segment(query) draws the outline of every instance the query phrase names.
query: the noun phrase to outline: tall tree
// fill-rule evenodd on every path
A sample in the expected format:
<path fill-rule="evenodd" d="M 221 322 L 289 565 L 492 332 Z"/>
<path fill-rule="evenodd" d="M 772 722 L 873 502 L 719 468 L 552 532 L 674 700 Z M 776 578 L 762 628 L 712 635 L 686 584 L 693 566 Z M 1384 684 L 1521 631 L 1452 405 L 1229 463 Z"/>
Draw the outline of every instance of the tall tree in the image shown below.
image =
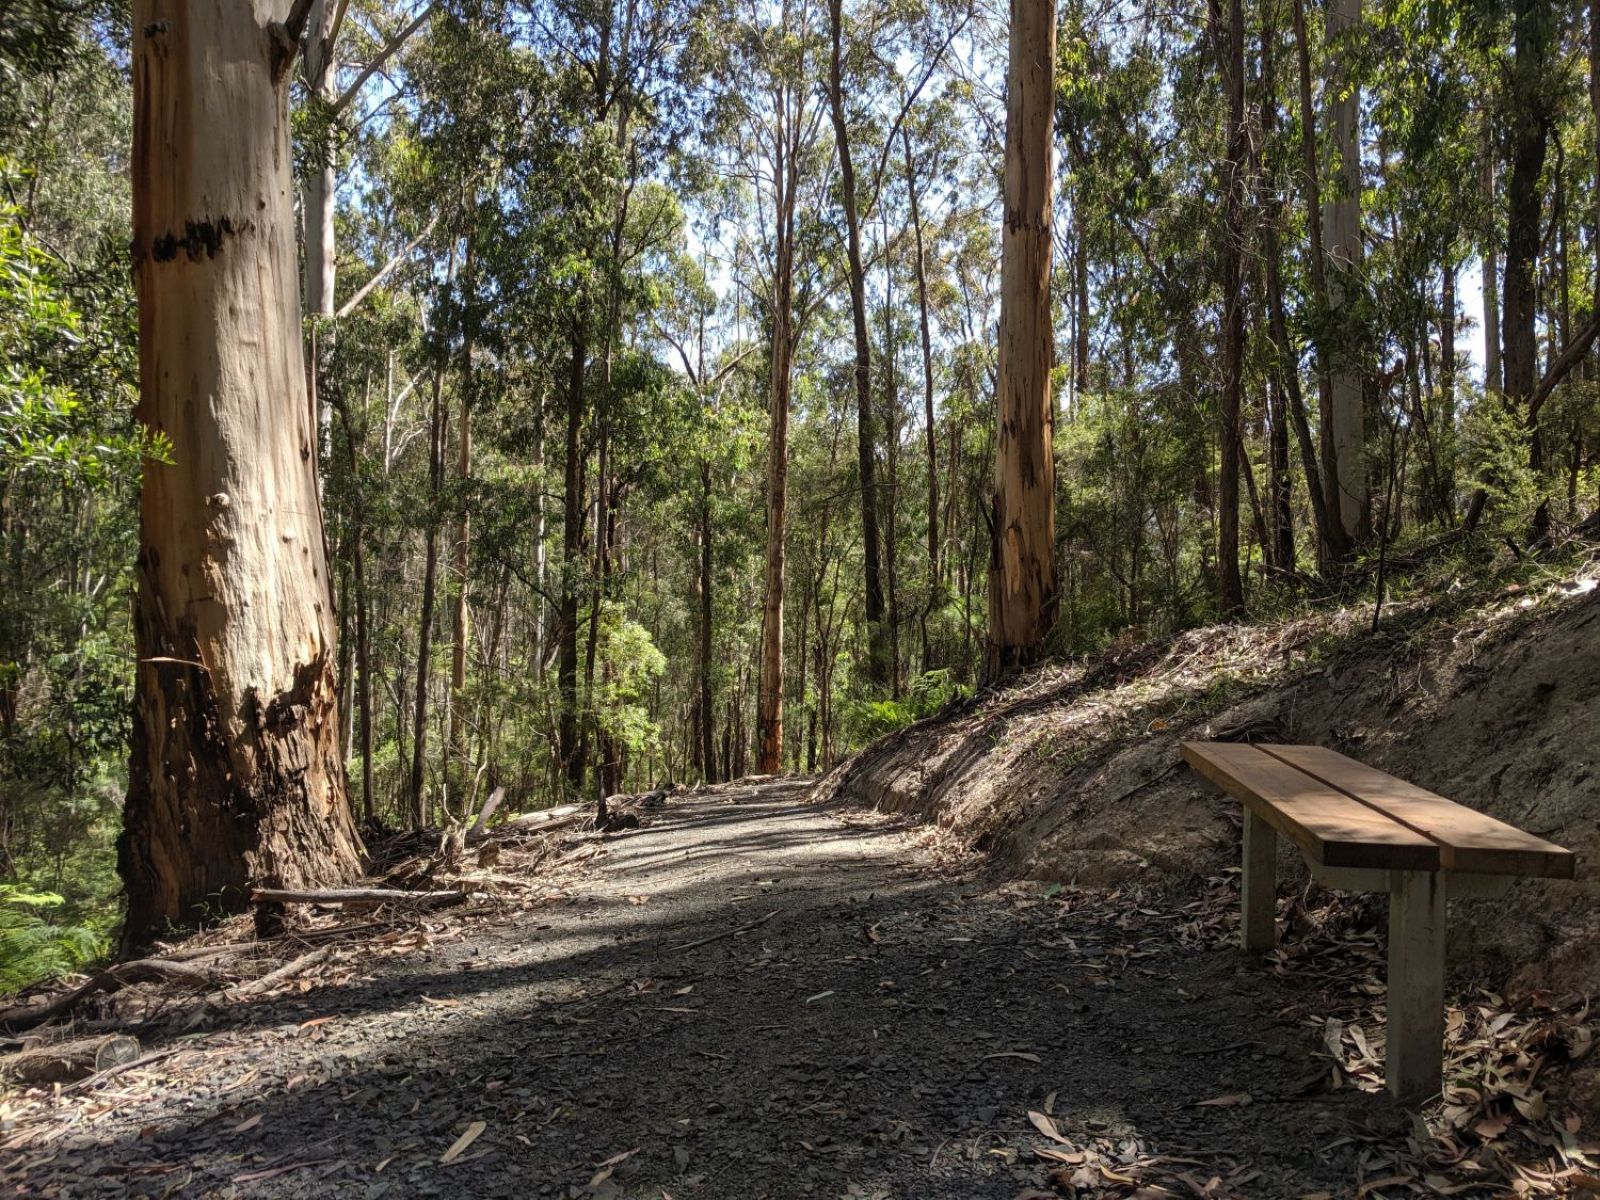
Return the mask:
<path fill-rule="evenodd" d="M 986 675 L 992 680 L 1038 658 L 1055 618 L 1057 587 L 1055 564 L 1055 476 L 1050 372 L 1054 355 L 1050 297 L 1051 233 L 1054 189 L 1053 132 L 1056 31 L 1055 0 L 1013 4 L 1010 29 L 1005 153 L 994 507 L 990 572 L 990 612 Z"/>
<path fill-rule="evenodd" d="M 1220 463 L 1218 519 L 1218 610 L 1224 618 L 1233 620 L 1244 612 L 1244 597 L 1240 566 L 1239 525 L 1240 521 L 1241 415 L 1244 386 L 1245 300 L 1243 292 L 1244 220 L 1248 183 L 1249 130 L 1246 123 L 1244 23 L 1242 0 L 1228 0 L 1225 20 L 1219 3 L 1213 2 L 1213 16 L 1228 110 L 1228 132 L 1224 173 L 1225 189 L 1222 241 L 1222 284 L 1224 309 L 1222 331 L 1223 387 L 1220 408 Z"/>
<path fill-rule="evenodd" d="M 130 896 L 124 942 L 139 947 L 171 924 L 186 924 L 245 905 L 250 886 L 317 886 L 340 882 L 357 872 L 361 850 L 347 801 L 335 686 L 335 631 L 316 477 L 316 430 L 309 410 L 302 359 L 288 132 L 287 78 L 301 29 L 283 24 L 289 5 L 219 5 L 190 0 L 137 0 L 134 6 L 134 264 L 140 308 L 140 421 L 171 439 L 171 463 L 146 461 L 134 630 L 139 661 L 129 787 L 118 865 Z"/>
<path fill-rule="evenodd" d="M 828 91 L 839 169 L 839 186 L 846 223 L 847 265 L 855 355 L 854 378 L 857 403 L 857 449 L 863 553 L 864 599 L 868 641 L 868 679 L 881 687 L 891 672 L 881 567 L 876 474 L 877 451 L 872 398 L 871 341 L 866 310 L 866 287 L 856 175 L 844 99 L 842 0 L 829 0 L 830 48 Z"/>
<path fill-rule="evenodd" d="M 1366 451 L 1366 361 L 1359 309 L 1364 255 L 1362 238 L 1361 93 L 1354 68 L 1362 18 L 1362 0 L 1330 0 L 1326 15 L 1326 105 L 1336 170 L 1324 200 L 1322 220 L 1327 260 L 1327 309 L 1325 317 L 1335 349 L 1330 368 L 1330 400 L 1324 435 L 1331 444 L 1332 474 L 1325 473 L 1325 485 L 1335 488 L 1328 507 L 1338 506 L 1341 527 L 1347 536 L 1358 539 L 1370 521 Z"/>

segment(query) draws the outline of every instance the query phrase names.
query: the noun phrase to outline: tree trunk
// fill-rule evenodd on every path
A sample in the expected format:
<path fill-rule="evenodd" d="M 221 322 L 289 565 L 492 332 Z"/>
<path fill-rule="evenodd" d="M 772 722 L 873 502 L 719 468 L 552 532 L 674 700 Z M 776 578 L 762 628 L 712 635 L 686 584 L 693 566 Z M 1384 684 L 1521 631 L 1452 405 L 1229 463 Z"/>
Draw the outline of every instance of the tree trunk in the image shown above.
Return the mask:
<path fill-rule="evenodd" d="M 935 377 L 924 241 L 916 176 L 916 167 L 908 128 L 902 124 L 901 134 L 904 152 L 910 218 L 914 235 L 914 268 L 917 288 L 923 373 L 923 400 L 927 473 L 927 540 L 929 593 L 921 624 L 922 672 L 931 671 L 935 665 L 929 632 L 929 621 L 943 608 L 944 596 L 942 587 L 937 424 L 935 406 Z"/>
<path fill-rule="evenodd" d="M 774 293 L 777 300 L 772 319 L 771 373 L 769 386 L 770 420 L 767 477 L 767 538 L 763 610 L 761 669 L 758 693 L 758 773 L 778 773 L 782 763 L 784 699 L 784 595 L 788 457 L 787 446 L 792 367 L 792 242 L 780 232 Z"/>
<path fill-rule="evenodd" d="M 587 314 L 581 305 L 570 332 L 570 356 L 565 437 L 565 477 L 563 501 L 563 558 L 558 623 L 557 687 L 560 707 L 559 726 L 559 755 L 570 794 L 575 797 L 581 788 L 585 765 L 579 742 L 581 735 L 578 707 L 578 584 L 582 565 L 585 462 L 581 436 L 587 352 Z"/>
<path fill-rule="evenodd" d="M 1365 446 L 1364 349 L 1354 316 L 1361 289 L 1360 277 L 1364 260 L 1361 230 L 1360 90 L 1349 67 L 1355 56 L 1354 40 L 1362 23 L 1361 0 L 1331 0 L 1326 14 L 1325 39 L 1328 66 L 1325 95 L 1336 160 L 1336 177 L 1330 195 L 1325 199 L 1323 217 L 1326 244 L 1328 323 L 1341 331 L 1330 369 L 1331 404 L 1328 415 L 1340 524 L 1348 536 L 1358 538 L 1371 521 Z"/>
<path fill-rule="evenodd" d="M 171 439 L 171 465 L 145 460 L 134 623 L 137 659 L 130 781 L 117 863 L 130 897 L 123 944 L 136 948 L 167 929 L 245 907 L 251 886 L 321 887 L 346 881 L 358 872 L 361 849 L 347 802 L 334 677 L 335 633 L 302 354 L 291 187 L 286 78 L 294 40 L 259 19 L 257 6 L 178 0 L 136 0 L 134 7 L 133 265 L 138 290 L 141 391 L 137 419 Z"/>
<path fill-rule="evenodd" d="M 1243 247 L 1249 142 L 1245 108 L 1245 57 L 1242 0 L 1229 0 L 1226 31 L 1218 30 L 1218 41 L 1226 51 L 1221 71 L 1228 98 L 1229 126 L 1225 170 L 1226 192 L 1224 207 L 1222 262 L 1223 317 L 1222 330 L 1223 387 L 1220 410 L 1220 465 L 1218 519 L 1218 601 L 1220 616 L 1231 621 L 1245 610 L 1239 546 L 1241 449 L 1242 441 L 1241 417 L 1244 380 L 1245 325 L 1243 285 Z M 1214 0 L 1213 19 L 1219 24 L 1223 18 Z"/>
<path fill-rule="evenodd" d="M 1508 184 L 1502 322 L 1504 391 L 1509 404 L 1527 404 L 1538 381 L 1537 334 L 1538 298 L 1536 267 L 1542 232 L 1540 181 L 1554 116 L 1550 106 L 1548 72 L 1554 70 L 1558 24 L 1550 0 L 1517 0 L 1514 6 L 1513 60 L 1510 72 L 1511 156 Z M 1531 431 L 1531 455 L 1534 467 L 1540 466 L 1537 429 Z"/>
<path fill-rule="evenodd" d="M 706 783 L 718 782 L 715 742 L 713 671 L 714 595 L 714 553 L 712 511 L 712 475 L 709 461 L 703 459 L 700 465 L 701 499 L 698 516 L 699 520 L 698 659 L 697 667 L 699 700 L 701 712 L 700 747 Z"/>
<path fill-rule="evenodd" d="M 884 594 L 881 576 L 876 471 L 876 445 L 871 389 L 870 337 L 866 309 L 865 281 L 855 175 L 843 98 L 842 65 L 842 0 L 829 0 L 831 45 L 829 97 L 840 171 L 840 188 L 846 221 L 846 246 L 855 354 L 854 377 L 857 401 L 858 465 L 863 544 L 865 611 L 868 645 L 867 675 L 870 682 L 881 687 L 889 677 Z"/>
<path fill-rule="evenodd" d="M 471 480 L 473 446 L 471 420 L 473 377 L 474 324 L 471 310 L 476 298 L 474 235 L 469 233 L 466 241 L 463 296 L 464 328 L 460 362 L 460 383 L 457 479 L 462 488 L 461 509 L 452 559 L 452 571 L 456 592 L 453 621 L 451 684 L 449 697 L 446 778 L 457 794 L 454 800 L 465 803 L 465 781 L 470 773 L 463 752 L 465 722 L 463 712 L 468 644 L 472 626 L 468 592 L 471 529 L 470 512 L 464 491 Z"/>
<path fill-rule="evenodd" d="M 1485 390 L 1492 395 L 1504 389 L 1501 347 L 1501 322 L 1499 298 L 1500 258 L 1497 246 L 1497 233 L 1492 216 L 1488 222 L 1482 257 L 1482 291 L 1485 350 Z M 1493 138 L 1485 136 L 1480 174 L 1480 188 L 1485 205 L 1493 207 L 1495 179 L 1495 143 Z"/>
<path fill-rule="evenodd" d="M 435 369 L 430 410 L 430 486 L 428 522 L 424 537 L 424 572 L 419 623 L 411 772 L 409 793 L 410 817 L 413 828 L 425 827 L 428 817 L 425 793 L 426 759 L 433 618 L 437 587 L 439 501 L 442 489 L 446 418 L 442 408 L 442 390 L 444 365 L 441 361 Z"/>
<path fill-rule="evenodd" d="M 1305 16 L 1304 0 L 1293 0 L 1292 11 L 1297 56 L 1301 134 L 1302 172 L 1309 244 L 1308 261 L 1315 304 L 1324 308 L 1330 303 L 1322 229 L 1323 220 L 1316 115 L 1313 103 L 1309 44 Z M 1332 358 L 1323 336 L 1318 336 L 1316 348 L 1320 435 L 1320 472 L 1323 518 L 1320 529 L 1326 534 L 1322 554 L 1325 563 L 1346 560 L 1351 552 L 1351 529 L 1344 523 L 1339 496 L 1339 466 L 1332 434 L 1334 401 L 1332 377 Z"/>
<path fill-rule="evenodd" d="M 992 681 L 1040 657 L 1056 613 L 1053 423 L 1050 382 L 1053 353 L 1050 289 L 1056 6 L 1054 0 L 1013 5 L 1010 31 L 998 368 L 996 462 L 990 574 L 990 622 L 985 675 Z"/>

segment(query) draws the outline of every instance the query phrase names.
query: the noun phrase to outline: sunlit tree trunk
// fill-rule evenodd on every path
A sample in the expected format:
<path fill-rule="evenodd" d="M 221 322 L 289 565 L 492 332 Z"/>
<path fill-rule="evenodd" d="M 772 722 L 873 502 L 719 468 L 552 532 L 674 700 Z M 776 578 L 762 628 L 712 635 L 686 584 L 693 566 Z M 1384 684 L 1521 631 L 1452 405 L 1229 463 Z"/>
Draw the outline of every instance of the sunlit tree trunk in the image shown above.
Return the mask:
<path fill-rule="evenodd" d="M 888 679 L 890 668 L 883 583 L 881 578 L 875 424 L 871 392 L 871 355 L 856 178 L 844 105 L 842 71 L 842 0 L 829 0 L 831 49 L 828 93 L 840 171 L 840 189 L 846 222 L 846 250 L 855 354 L 854 379 L 857 402 L 858 465 L 863 545 L 864 603 L 868 645 L 867 676 L 872 683 L 882 686 Z"/>
<path fill-rule="evenodd" d="M 1056 615 L 1053 423 L 1050 382 L 1053 353 L 1050 288 L 1056 6 L 1053 0 L 1013 5 L 1010 30 L 998 367 L 995 489 L 990 574 L 990 612 L 985 675 L 992 680 L 1039 658 Z"/>
<path fill-rule="evenodd" d="M 316 480 L 316 432 L 308 406 L 301 346 L 286 85 L 297 37 L 279 24 L 289 5 L 211 0 L 135 0 L 134 11 L 133 259 L 140 313 L 140 422 L 171 440 L 171 463 L 145 462 L 135 607 L 136 710 L 119 869 L 129 893 L 124 944 L 137 948 L 165 929 L 243 907 L 251 886 L 312 887 L 339 883 L 358 873 L 361 850 L 347 802 L 334 677 L 335 629 Z"/>

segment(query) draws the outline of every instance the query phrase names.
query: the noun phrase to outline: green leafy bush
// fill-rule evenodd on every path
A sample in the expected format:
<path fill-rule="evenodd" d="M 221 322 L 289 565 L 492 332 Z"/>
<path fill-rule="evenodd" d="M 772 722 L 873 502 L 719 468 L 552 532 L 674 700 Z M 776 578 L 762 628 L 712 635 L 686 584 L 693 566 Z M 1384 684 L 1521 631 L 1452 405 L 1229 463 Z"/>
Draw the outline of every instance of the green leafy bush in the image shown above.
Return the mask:
<path fill-rule="evenodd" d="M 851 745 L 863 744 L 883 735 L 936 714 L 952 702 L 970 696 L 970 689 L 957 682 L 949 669 L 939 669 L 914 677 L 901 700 L 851 700 L 844 703 L 842 715 Z"/>
<path fill-rule="evenodd" d="M 57 893 L 33 891 L 14 885 L 0 885 L 0 995 L 11 995 L 31 985 L 67 974 L 105 953 L 106 945 L 103 935 L 88 926 L 58 923 L 45 914 L 64 903 L 63 897 Z"/>

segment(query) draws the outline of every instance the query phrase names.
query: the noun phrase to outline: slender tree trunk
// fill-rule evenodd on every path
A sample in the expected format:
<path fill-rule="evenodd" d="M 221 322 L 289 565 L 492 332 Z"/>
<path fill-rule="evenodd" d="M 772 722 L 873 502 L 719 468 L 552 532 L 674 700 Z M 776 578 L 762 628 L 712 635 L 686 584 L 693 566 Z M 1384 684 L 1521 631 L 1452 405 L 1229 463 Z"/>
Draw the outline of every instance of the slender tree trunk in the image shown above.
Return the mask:
<path fill-rule="evenodd" d="M 1537 329 L 1538 301 L 1536 267 L 1542 236 L 1540 181 L 1554 116 L 1550 109 L 1546 73 L 1554 68 L 1558 23 L 1550 0 L 1515 0 L 1510 107 L 1512 122 L 1510 173 L 1508 181 L 1502 325 L 1504 388 L 1508 403 L 1526 405 L 1538 381 Z M 1530 432 L 1532 466 L 1541 467 L 1537 427 Z"/>
<path fill-rule="evenodd" d="M 409 794 L 412 828 L 421 828 L 427 824 L 428 815 L 425 796 L 426 754 L 432 646 L 432 632 L 437 585 L 439 505 L 442 486 L 446 418 L 442 408 L 442 389 L 444 366 L 442 362 L 435 369 L 430 410 L 430 492 L 428 524 L 425 533 L 423 586 L 419 624 L 411 773 Z"/>
<path fill-rule="evenodd" d="M 942 586 L 937 422 L 935 408 L 935 378 L 925 254 L 915 163 L 908 128 L 903 124 L 901 134 L 904 151 L 910 218 L 914 235 L 914 268 L 917 287 L 923 374 L 923 401 L 927 474 L 927 548 L 929 564 L 929 594 L 921 625 L 922 671 L 931 671 L 935 665 L 929 632 L 929 620 L 943 608 L 944 596 Z"/>
<path fill-rule="evenodd" d="M 463 750 L 465 721 L 463 712 L 468 644 L 472 627 L 468 590 L 471 526 L 465 491 L 471 480 L 473 443 L 471 421 L 473 378 L 474 318 L 470 312 L 476 301 L 474 237 L 470 232 L 466 241 L 463 298 L 466 315 L 460 362 L 461 393 L 459 401 L 457 480 L 464 492 L 451 564 L 456 592 L 453 618 L 452 663 L 448 718 L 447 779 L 452 781 L 458 802 L 466 802 L 465 783 L 470 774 Z"/>
<path fill-rule="evenodd" d="M 775 773 L 781 770 L 784 729 L 784 596 L 788 458 L 787 446 L 792 369 L 792 243 L 788 235 L 780 235 L 774 289 L 776 304 L 772 319 L 771 371 L 769 389 L 770 418 L 767 475 L 767 539 L 763 609 L 761 669 L 758 692 L 758 772 Z"/>
<path fill-rule="evenodd" d="M 1248 130 L 1246 124 L 1244 26 L 1242 0 L 1229 0 L 1226 31 L 1218 29 L 1217 41 L 1225 51 L 1222 74 L 1227 93 L 1229 117 L 1222 258 L 1223 321 L 1222 334 L 1223 387 L 1221 401 L 1218 564 L 1218 606 L 1223 619 L 1233 619 L 1243 614 L 1244 602 L 1239 546 L 1241 449 L 1242 443 L 1241 412 L 1244 381 L 1245 322 L 1243 284 L 1244 215 L 1247 193 Z M 1220 4 L 1213 0 L 1213 21 L 1222 23 Z"/>
<path fill-rule="evenodd" d="M 1054 0 L 1012 6 L 1008 80 L 995 486 L 990 575 L 990 622 L 985 675 L 993 681 L 1040 657 L 1056 614 L 1053 416 L 1050 387 L 1053 346 L 1050 288 L 1056 6 Z"/>
<path fill-rule="evenodd" d="M 1482 279 L 1483 324 L 1485 345 L 1485 390 L 1491 394 L 1504 391 L 1501 338 L 1502 333 L 1499 297 L 1501 260 L 1497 245 L 1498 234 L 1491 216 L 1485 237 L 1482 258 Z M 1493 206 L 1495 181 L 1495 145 L 1493 137 L 1485 136 L 1479 186 L 1486 205 Z"/>
<path fill-rule="evenodd" d="M 1313 102 L 1311 65 L 1304 0 L 1292 0 L 1292 13 L 1297 56 L 1301 134 L 1302 171 L 1309 246 L 1308 261 L 1315 304 L 1325 308 L 1330 304 L 1323 233 L 1323 220 L 1316 113 Z M 1324 337 L 1317 338 L 1316 351 L 1320 437 L 1320 479 L 1323 492 L 1322 505 L 1324 516 L 1321 527 L 1326 539 L 1322 556 L 1326 562 L 1342 561 L 1350 556 L 1352 529 L 1343 521 L 1339 482 L 1339 465 L 1332 432 L 1334 401 L 1332 358 Z"/>
<path fill-rule="evenodd" d="M 1361 224 L 1360 93 L 1350 66 L 1356 52 L 1353 43 L 1362 23 L 1362 0 L 1330 0 L 1326 18 L 1327 75 L 1325 96 L 1336 159 L 1336 178 L 1323 210 L 1328 275 L 1327 316 L 1330 325 L 1341 330 L 1340 343 L 1332 357 L 1329 431 L 1336 468 L 1337 499 L 1341 526 L 1348 535 L 1358 539 L 1371 522 L 1366 455 L 1365 352 L 1355 314 L 1362 288 L 1360 277 L 1364 261 Z"/>
<path fill-rule="evenodd" d="M 831 47 L 829 82 L 829 98 L 840 170 L 840 187 L 846 222 L 846 247 L 855 353 L 854 376 L 857 400 L 858 465 L 863 544 L 864 586 L 868 649 L 867 675 L 870 682 L 881 687 L 887 681 L 889 667 L 884 592 L 881 578 L 876 469 L 876 442 L 871 391 L 870 337 L 866 309 L 865 281 L 855 175 L 843 97 L 841 0 L 829 0 Z"/>
<path fill-rule="evenodd" d="M 367 592 L 365 570 L 366 507 L 359 476 L 359 460 L 356 448 L 357 432 L 342 394 L 334 390 L 331 396 L 345 431 L 346 465 L 351 480 L 352 502 L 350 540 L 353 580 L 353 603 L 356 638 L 355 668 L 358 682 L 357 699 L 360 724 L 360 748 L 362 779 L 362 814 L 364 823 L 370 827 L 375 821 L 374 793 L 373 789 L 371 667 L 369 632 L 370 597 Z"/>
<path fill-rule="evenodd" d="M 172 463 L 145 462 L 134 623 L 137 659 L 130 781 L 117 862 L 129 896 L 124 945 L 136 949 L 166 929 L 244 907 L 250 886 L 301 888 L 340 884 L 358 872 L 361 849 L 347 801 L 334 675 L 335 632 L 302 353 L 290 171 L 286 80 L 294 40 L 263 21 L 277 6 L 211 4 L 190 0 L 136 0 L 133 9 L 133 263 L 139 302 L 140 392 L 137 419 L 170 439 Z"/>
<path fill-rule="evenodd" d="M 585 456 L 581 438 L 584 409 L 584 386 L 588 349 L 586 307 L 581 305 L 570 332 L 570 357 L 565 436 L 565 480 L 563 502 L 563 548 L 561 588 L 558 618 L 558 640 L 557 687 L 559 698 L 559 755 L 569 791 L 574 796 L 581 788 L 585 768 L 578 708 L 578 588 L 582 571 Z"/>
<path fill-rule="evenodd" d="M 1285 206 L 1278 189 L 1278 181 L 1263 174 L 1262 185 L 1266 198 L 1262 229 L 1265 287 L 1268 310 L 1268 330 L 1275 349 L 1274 468 L 1282 460 L 1284 476 L 1281 504 L 1289 502 L 1287 429 L 1292 422 L 1301 458 L 1316 537 L 1318 566 L 1326 572 L 1331 539 L 1317 459 L 1301 385 L 1298 350 L 1290 340 L 1283 293 L 1281 232 Z M 1262 145 L 1270 145 L 1277 135 L 1279 115 L 1276 86 L 1277 30 L 1274 19 L 1276 0 L 1262 0 Z M 1282 521 L 1287 533 L 1281 564 L 1286 570 L 1294 570 L 1294 546 L 1291 503 L 1289 519 Z"/>
<path fill-rule="evenodd" d="M 718 782 L 718 776 L 715 746 L 713 671 L 714 597 L 714 552 L 712 514 L 712 475 L 709 461 L 702 459 L 700 466 L 701 493 L 698 517 L 699 521 L 698 656 L 697 670 L 700 708 L 702 715 L 700 735 L 702 756 L 706 782 Z"/>

